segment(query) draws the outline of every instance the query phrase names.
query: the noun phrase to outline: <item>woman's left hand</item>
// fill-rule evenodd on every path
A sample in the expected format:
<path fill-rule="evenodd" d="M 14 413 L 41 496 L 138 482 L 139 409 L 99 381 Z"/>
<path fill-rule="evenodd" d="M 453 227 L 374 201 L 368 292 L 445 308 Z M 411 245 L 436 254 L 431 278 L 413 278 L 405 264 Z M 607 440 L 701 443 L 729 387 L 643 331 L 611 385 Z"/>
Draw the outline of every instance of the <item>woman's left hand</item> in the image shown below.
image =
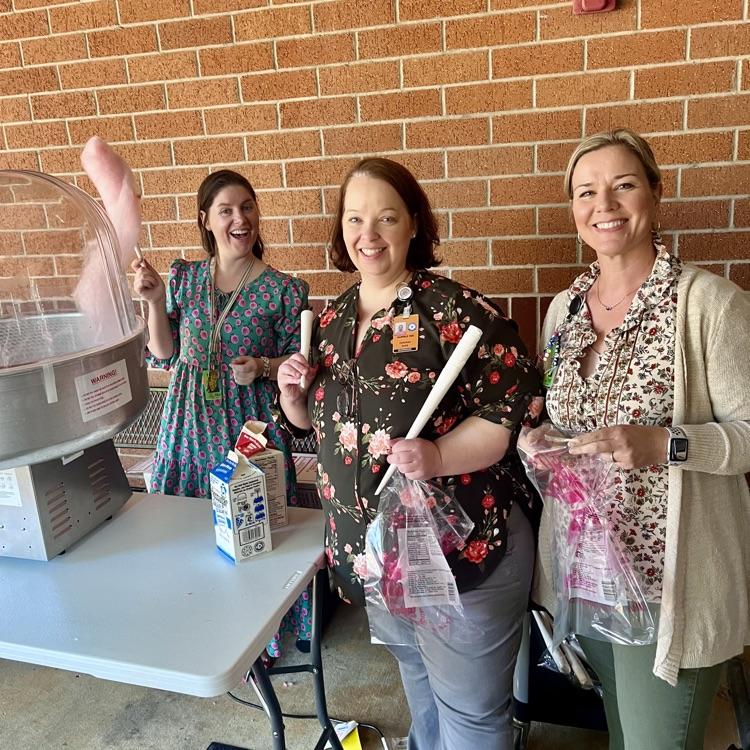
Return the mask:
<path fill-rule="evenodd" d="M 616 463 L 622 469 L 631 470 L 667 463 L 668 433 L 664 427 L 641 425 L 620 425 L 601 429 L 575 437 L 568 444 L 570 453 L 574 455 L 600 453 L 609 461 Z"/>
<path fill-rule="evenodd" d="M 391 451 L 388 457 L 388 463 L 393 464 L 409 479 L 416 480 L 429 479 L 443 475 L 442 462 L 440 450 L 434 442 L 420 438 L 409 439 L 395 438 L 390 441 Z"/>
<path fill-rule="evenodd" d="M 248 356 L 241 356 L 234 359 L 230 364 L 232 371 L 234 380 L 238 386 L 246 386 L 251 384 L 260 377 L 263 371 L 263 360 Z"/>

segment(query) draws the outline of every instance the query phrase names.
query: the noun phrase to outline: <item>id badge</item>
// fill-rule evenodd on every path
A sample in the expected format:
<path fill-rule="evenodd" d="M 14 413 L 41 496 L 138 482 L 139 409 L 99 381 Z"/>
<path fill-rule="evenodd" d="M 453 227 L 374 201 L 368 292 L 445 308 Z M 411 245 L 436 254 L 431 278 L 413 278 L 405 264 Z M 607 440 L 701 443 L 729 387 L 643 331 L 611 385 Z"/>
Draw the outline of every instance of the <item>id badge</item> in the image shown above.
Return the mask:
<path fill-rule="evenodd" d="M 222 395 L 219 383 L 219 371 L 211 369 L 202 372 L 202 381 L 204 398 L 208 400 L 217 400 L 221 399 Z"/>
<path fill-rule="evenodd" d="M 541 359 L 541 367 L 543 375 L 543 386 L 548 389 L 551 387 L 558 370 L 560 362 L 560 349 L 561 345 L 559 333 L 557 330 L 547 344 L 543 352 Z"/>
<path fill-rule="evenodd" d="M 399 315 L 394 318 L 393 328 L 392 347 L 394 353 L 410 352 L 417 351 L 419 339 L 419 318 L 417 314 L 406 316 Z"/>

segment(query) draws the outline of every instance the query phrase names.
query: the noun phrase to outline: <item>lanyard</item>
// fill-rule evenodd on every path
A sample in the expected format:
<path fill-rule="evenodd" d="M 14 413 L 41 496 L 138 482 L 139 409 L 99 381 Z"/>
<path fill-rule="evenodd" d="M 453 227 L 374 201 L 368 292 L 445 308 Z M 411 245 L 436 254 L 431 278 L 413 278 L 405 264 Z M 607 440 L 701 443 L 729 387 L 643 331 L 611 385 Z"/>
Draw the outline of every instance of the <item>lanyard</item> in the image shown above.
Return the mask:
<path fill-rule="evenodd" d="M 212 256 L 209 267 L 210 282 L 209 289 L 209 320 L 212 326 L 211 330 L 210 345 L 210 366 L 213 367 L 218 352 L 222 326 L 241 291 L 243 290 L 253 269 L 255 261 L 254 255 L 252 261 L 244 273 L 240 281 L 214 323 L 213 319 L 215 311 L 214 279 L 215 275 L 216 258 Z"/>

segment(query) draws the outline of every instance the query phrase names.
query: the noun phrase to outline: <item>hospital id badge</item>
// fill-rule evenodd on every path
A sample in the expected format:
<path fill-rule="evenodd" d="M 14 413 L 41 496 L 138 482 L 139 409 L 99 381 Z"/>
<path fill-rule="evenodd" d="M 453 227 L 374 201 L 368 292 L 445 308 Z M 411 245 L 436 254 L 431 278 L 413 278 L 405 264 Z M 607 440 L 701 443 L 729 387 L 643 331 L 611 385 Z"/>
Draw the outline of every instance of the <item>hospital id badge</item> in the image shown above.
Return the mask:
<path fill-rule="evenodd" d="M 217 400 L 221 399 L 222 395 L 219 383 L 219 371 L 211 369 L 202 372 L 202 377 L 203 393 L 206 400 Z"/>
<path fill-rule="evenodd" d="M 392 348 L 394 353 L 417 351 L 418 347 L 419 325 L 419 318 L 417 314 L 413 314 L 408 316 L 398 316 L 394 319 L 393 328 Z"/>

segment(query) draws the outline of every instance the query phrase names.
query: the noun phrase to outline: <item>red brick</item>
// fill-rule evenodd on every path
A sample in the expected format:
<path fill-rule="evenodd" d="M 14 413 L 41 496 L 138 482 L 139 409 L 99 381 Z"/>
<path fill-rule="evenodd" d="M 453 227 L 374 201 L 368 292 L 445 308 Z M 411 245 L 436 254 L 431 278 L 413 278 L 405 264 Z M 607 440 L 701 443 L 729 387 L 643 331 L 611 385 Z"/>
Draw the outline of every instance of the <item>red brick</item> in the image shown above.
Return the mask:
<path fill-rule="evenodd" d="M 729 200 L 702 200 L 700 201 L 670 201 L 661 203 L 659 209 L 659 219 L 664 230 L 706 229 L 729 228 Z"/>
<path fill-rule="evenodd" d="M 702 0 L 682 0 L 678 3 L 668 0 L 651 0 L 642 6 L 641 15 L 641 25 L 643 29 L 676 26 L 681 26 L 737 20 L 742 19 L 743 5 L 742 0 L 723 0 L 717 3 L 707 3 Z"/>
<path fill-rule="evenodd" d="M 260 230 L 264 242 L 276 244 L 290 244 L 289 227 L 289 222 L 285 219 L 281 220 L 277 219 L 265 219 L 262 223 Z"/>
<path fill-rule="evenodd" d="M 142 216 L 144 222 L 165 221 L 174 222 L 177 218 L 175 200 L 172 196 L 162 198 L 146 198 L 142 199 Z"/>
<path fill-rule="evenodd" d="M 280 40 L 276 42 L 276 60 L 279 68 L 311 67 L 351 61 L 355 60 L 354 41 L 354 36 L 351 32 L 342 34 L 334 34 L 318 35 L 290 40 Z"/>
<path fill-rule="evenodd" d="M 470 208 L 486 207 L 488 203 L 487 198 L 488 192 L 486 180 L 459 180 L 453 181 L 430 182 L 422 184 L 430 200 L 432 206 L 437 209 Z"/>
<path fill-rule="evenodd" d="M 63 7 L 50 8 L 49 12 L 50 26 L 52 34 L 65 33 L 75 31 L 96 29 L 116 25 L 118 21 L 115 0 L 96 0 L 95 2 L 77 3 Z"/>
<path fill-rule="evenodd" d="M 667 136 L 652 137 L 648 139 L 656 158 L 657 162 L 661 166 L 683 164 L 690 164 L 723 161 L 728 161 L 732 159 L 733 149 L 733 133 L 728 132 L 710 132 L 694 134 L 675 134 Z"/>
<path fill-rule="evenodd" d="M 616 12 L 573 15 L 569 4 L 556 8 L 547 8 L 540 14 L 539 25 L 539 40 L 544 41 L 554 39 L 589 37 L 628 31 L 635 31 L 637 27 L 637 0 L 618 0 Z"/>
<path fill-rule="evenodd" d="M 41 37 L 50 34 L 47 14 L 47 10 L 35 10 L 37 11 L 19 12 L 11 13 L 3 18 L 0 27 L 0 40 L 20 40 L 31 37 Z"/>
<path fill-rule="evenodd" d="M 530 265 L 572 263 L 576 263 L 576 246 L 575 242 L 565 238 L 547 238 L 523 239 L 491 240 L 491 265 L 497 266 L 510 265 Z"/>
<path fill-rule="evenodd" d="M 737 199 L 734 203 L 734 227 L 750 227 L 750 199 Z"/>
<path fill-rule="evenodd" d="M 383 120 L 407 120 L 412 118 L 433 117 L 442 115 L 442 110 L 439 90 L 435 89 L 421 89 L 423 90 L 395 92 L 384 94 L 366 95 L 359 97 L 361 121 L 365 122 Z"/>
<path fill-rule="evenodd" d="M 626 70 L 606 73 L 584 73 L 565 76 L 542 78 L 536 81 L 536 104 L 537 108 L 572 106 L 577 105 L 599 103 L 607 101 L 621 101 L 629 98 L 630 75 Z"/>
<path fill-rule="evenodd" d="M 31 120 L 31 114 L 27 95 L 22 97 L 6 98 L 0 99 L 0 122 L 6 123 Z"/>
<path fill-rule="evenodd" d="M 403 69 L 404 87 L 437 86 L 443 86 L 447 84 L 477 81 L 487 81 L 489 77 L 489 52 L 484 51 L 476 51 L 435 55 L 403 60 Z"/>
<path fill-rule="evenodd" d="M 406 57 L 413 55 L 435 52 L 440 52 L 442 48 L 441 28 L 439 23 L 415 24 L 404 24 L 402 15 L 398 26 L 358 31 L 358 49 L 359 59 L 390 57 Z M 406 63 L 412 60 L 404 60 L 404 78 L 406 83 Z"/>
<path fill-rule="evenodd" d="M 442 148 L 460 146 L 485 145 L 489 140 L 489 123 L 485 117 L 468 119 L 458 119 L 435 121 L 411 122 L 406 124 L 406 145 L 407 149 Z"/>
<path fill-rule="evenodd" d="M 325 126 L 338 124 L 353 123 L 356 117 L 355 102 L 353 97 L 337 97 L 337 98 L 291 101 L 282 102 L 279 106 L 281 117 L 281 128 L 295 128 L 317 126 Z"/>
<path fill-rule="evenodd" d="M 747 260 L 748 232 L 712 232 L 696 234 L 681 234 L 679 241 L 679 254 L 681 259 L 689 261 L 710 261 Z"/>
<path fill-rule="evenodd" d="M 200 111 L 163 112 L 138 115 L 134 116 L 136 139 L 141 140 L 155 140 L 176 138 L 190 136 L 203 135 L 203 124 Z"/>
<path fill-rule="evenodd" d="M 10 96 L 18 94 L 24 94 L 59 90 L 56 71 L 53 67 L 39 67 L 5 71 L 0 71 L 0 90 L 4 96 Z"/>
<path fill-rule="evenodd" d="M 632 104 L 621 105 L 591 106 L 586 108 L 586 134 L 588 135 L 625 126 L 629 127 L 639 133 L 666 132 L 682 129 L 683 113 L 683 103 L 678 101 L 668 101 L 664 102 L 639 102 Z"/>
<path fill-rule="evenodd" d="M 325 246 L 313 246 L 309 245 L 302 247 L 296 246 L 277 246 L 269 247 L 264 259 L 273 267 L 285 271 L 320 270 L 325 268 L 326 260 Z"/>
<path fill-rule="evenodd" d="M 90 57 L 100 57 L 119 56 L 125 52 L 130 55 L 154 52 L 158 50 L 156 31 L 155 27 L 150 25 L 145 26 L 123 27 L 101 31 L 89 31 L 87 35 Z"/>
<path fill-rule="evenodd" d="M 244 161 L 244 140 L 240 137 L 228 137 L 226 138 L 215 138 L 195 139 L 176 141 L 173 144 L 175 162 L 177 165 L 234 163 Z"/>
<path fill-rule="evenodd" d="M 171 153 L 168 143 L 156 142 L 124 144 L 116 146 L 116 150 L 129 165 L 132 169 L 150 168 L 168 166 L 172 164 Z"/>
<path fill-rule="evenodd" d="M 320 140 L 320 134 L 316 131 L 299 131 L 293 132 L 286 131 L 278 133 L 248 135 L 245 139 L 248 157 L 251 162 L 258 160 L 282 160 L 321 156 L 322 152 Z"/>
<path fill-rule="evenodd" d="M 734 85 L 735 63 L 731 61 L 707 63 L 690 63 L 679 65 L 673 65 L 635 71 L 635 98 L 640 99 L 681 96 L 693 96 L 700 94 L 726 92 L 731 91 Z"/>
<path fill-rule="evenodd" d="M 77 148 L 63 148 L 40 150 L 39 152 L 41 167 L 41 171 L 54 175 L 73 174 L 83 172 L 80 162 L 80 156 L 81 150 L 78 146 Z"/>
<path fill-rule="evenodd" d="M 5 126 L 5 135 L 8 148 L 16 150 L 24 149 L 41 148 L 49 146 L 68 146 L 68 138 L 64 121 L 57 121 L 35 124 L 11 125 Z"/>
<path fill-rule="evenodd" d="M 555 294 L 569 287 L 572 282 L 584 271 L 588 268 L 584 265 L 576 265 L 572 266 L 540 267 L 536 268 L 536 283 L 538 292 L 546 294 Z"/>
<path fill-rule="evenodd" d="M 380 91 L 399 88 L 400 82 L 400 69 L 398 60 L 378 62 L 367 62 L 319 68 L 320 96 L 326 96 L 349 93 L 363 93 L 369 91 Z"/>
<path fill-rule="evenodd" d="M 403 142 L 402 128 L 401 124 L 389 124 L 385 125 L 372 125 L 338 128 L 328 128 L 323 130 L 324 153 L 327 155 L 362 154 L 381 153 L 401 150 Z"/>
<path fill-rule="evenodd" d="M 534 213 L 532 209 L 488 209 L 479 211 L 464 211 L 452 213 L 452 237 L 474 237 L 481 238 L 501 236 L 526 235 L 534 234 Z"/>
<path fill-rule="evenodd" d="M 367 3 L 354 3 L 347 0 L 336 0 L 332 1 L 312 5 L 315 29 L 316 33 L 346 29 L 359 29 L 372 26 L 380 26 L 395 23 L 395 12 L 393 0 L 371 0 Z"/>
<path fill-rule="evenodd" d="M 146 55 L 129 58 L 128 63 L 129 76 L 131 84 L 151 82 L 172 81 L 187 78 L 194 78 L 198 76 L 198 69 L 195 51 L 182 51 L 180 52 L 165 52 L 154 55 Z"/>
<path fill-rule="evenodd" d="M 78 33 L 59 36 L 25 40 L 22 43 L 24 64 L 27 66 L 87 58 L 87 53 L 84 34 Z M 0 50 L 4 47 L 10 47 L 11 45 L 1 45 Z M 14 67 L 11 65 L 3 65 L 3 67 Z M 17 49 L 18 45 L 12 46 Z"/>
<path fill-rule="evenodd" d="M 739 135 L 738 152 L 738 159 L 744 161 L 750 160 L 750 131 L 740 131 Z"/>
<path fill-rule="evenodd" d="M 37 95 L 31 97 L 31 106 L 34 119 L 37 120 L 82 117 L 96 115 L 96 107 L 93 92 L 69 92 L 60 94 Z"/>
<path fill-rule="evenodd" d="M 527 108 L 532 106 L 533 89 L 531 80 L 525 80 L 451 87 L 445 89 L 445 105 L 446 115 L 466 114 L 503 111 Z"/>
<path fill-rule="evenodd" d="M 444 179 L 443 157 L 441 151 L 428 153 L 424 152 L 416 153 L 411 153 L 407 152 L 390 156 L 390 158 L 398 162 L 410 170 L 419 181 L 426 180 Z"/>
<path fill-rule="evenodd" d="M 746 291 L 750 291 L 750 263 L 733 263 L 730 266 L 729 275 L 729 279 Z"/>
<path fill-rule="evenodd" d="M 520 76 L 532 76 L 570 72 L 578 72 L 583 70 L 584 54 L 582 41 L 538 44 L 501 48 L 492 51 L 492 79 L 512 78 Z"/>
<path fill-rule="evenodd" d="M 81 250 L 81 231 L 64 229 L 53 231 L 42 231 L 24 232 L 23 241 L 25 252 L 30 255 L 69 254 L 79 254 Z"/>
<path fill-rule="evenodd" d="M 494 206 L 502 206 L 524 204 L 532 205 L 554 203 L 559 200 L 559 178 L 554 176 L 537 176 L 531 175 L 523 177 L 503 177 L 490 181 L 490 204 Z"/>
<path fill-rule="evenodd" d="M 238 84 L 236 78 L 217 78 L 215 79 L 204 79 L 196 81 L 172 83 L 167 83 L 167 98 L 170 109 L 188 109 L 226 104 L 236 104 L 239 100 Z"/>
<path fill-rule="evenodd" d="M 218 16 L 210 18 L 204 18 L 161 23 L 157 27 L 161 50 L 167 50 L 199 47 L 217 44 L 228 44 L 232 42 L 231 20 L 229 16 Z"/>
<path fill-rule="evenodd" d="M 689 128 L 746 126 L 750 120 L 750 95 L 743 94 L 721 97 L 717 97 L 694 99 L 690 99 L 687 103 L 688 116 L 687 120 Z"/>
<path fill-rule="evenodd" d="M 481 14 L 486 11 L 486 0 L 399 0 L 399 21 L 401 22 L 461 15 Z"/>
<path fill-rule="evenodd" d="M 286 178 L 286 184 L 290 187 L 305 187 L 310 186 L 314 187 L 330 185 L 338 187 L 347 173 L 360 159 L 350 157 L 344 158 L 330 158 L 288 162 L 285 166 Z M 326 202 L 326 211 L 331 211 Z"/>
<path fill-rule="evenodd" d="M 511 269 L 470 270 L 457 270 L 452 273 L 452 279 L 480 292 L 485 295 L 491 295 L 533 292 L 533 269 Z"/>
<path fill-rule="evenodd" d="M 267 4 L 266 0 L 193 0 L 193 15 L 198 16 L 199 15 L 250 9 L 261 7 L 265 7 Z"/>
<path fill-rule="evenodd" d="M 581 109 L 543 111 L 493 116 L 492 121 L 492 143 L 530 142 L 534 143 L 565 139 L 573 139 L 581 137 L 582 131 Z"/>
<path fill-rule="evenodd" d="M 727 23 L 716 26 L 695 27 L 690 30 L 690 59 L 697 59 L 715 57 L 740 57 L 746 55 L 750 45 L 750 26 L 746 23 L 733 24 Z"/>
<path fill-rule="evenodd" d="M 142 0 L 117 0 L 121 24 L 137 23 L 182 17 L 187 17 L 191 16 L 190 0 L 151 0 L 147 3 Z"/>
<path fill-rule="evenodd" d="M 312 33 L 309 7 L 289 7 L 253 10 L 234 16 L 235 41 L 254 41 L 264 38 L 275 38 L 308 34 Z"/>
<path fill-rule="evenodd" d="M 333 298 L 337 297 L 356 282 L 359 277 L 354 274 L 342 273 L 338 271 L 316 273 L 306 272 L 298 275 L 310 284 L 310 292 L 311 296 L 329 297 Z"/>
<path fill-rule="evenodd" d="M 331 228 L 330 223 L 330 218 L 322 217 L 315 217 L 313 218 L 299 218 L 291 220 L 292 236 L 292 241 L 298 244 L 317 243 L 324 244 L 330 235 Z"/>
<path fill-rule="evenodd" d="M 436 251 L 437 256 L 441 259 L 443 265 L 449 267 L 469 267 L 486 266 L 488 261 L 488 241 L 484 240 L 478 240 L 476 241 L 453 241 L 441 242 Z"/>
<path fill-rule="evenodd" d="M 686 30 L 675 30 L 673 31 L 639 33 L 591 39 L 587 41 L 587 69 L 640 66 L 682 61 L 686 60 Z"/>
<path fill-rule="evenodd" d="M 121 59 L 110 58 L 86 62 L 78 62 L 58 66 L 62 89 L 78 89 L 123 84 L 127 83 L 124 61 Z"/>
<path fill-rule="evenodd" d="M 472 49 L 530 42 L 535 40 L 536 13 L 527 13 L 496 14 L 473 18 L 450 20 L 445 21 L 445 29 L 446 49 Z"/>
<path fill-rule="evenodd" d="M 22 63 L 21 58 L 20 45 L 16 42 L 4 43 L 0 44 L 0 68 L 11 68 L 20 67 Z"/>
<path fill-rule="evenodd" d="M 265 217 L 281 217 L 322 214 L 321 194 L 319 189 L 306 189 L 292 190 L 286 189 L 259 192 L 257 196 L 261 215 Z"/>
<path fill-rule="evenodd" d="M 160 110 L 164 108 L 164 93 L 162 85 L 146 85 L 142 86 L 131 86 L 120 89 L 107 89 L 96 91 L 96 97 L 98 101 L 100 115 L 117 114 L 150 110 Z"/>
<path fill-rule="evenodd" d="M 268 42 L 253 44 L 235 44 L 221 48 L 200 49 L 198 53 L 201 73 L 202 76 L 212 76 L 227 75 L 235 73 L 245 73 L 253 71 L 269 70 L 273 68 L 273 51 L 272 44 Z"/>
<path fill-rule="evenodd" d="M 194 246 L 200 243 L 198 228 L 195 223 L 179 222 L 171 222 L 169 223 L 154 223 L 149 225 L 149 232 L 151 240 L 151 246 L 155 248 L 178 248 Z"/>
<path fill-rule="evenodd" d="M 190 194 L 194 197 L 200 184 L 208 174 L 208 168 L 189 167 L 191 168 L 173 168 L 161 170 L 148 170 L 143 172 L 142 179 L 144 195 L 165 195 Z"/>
<path fill-rule="evenodd" d="M 256 189 L 265 189 L 280 188 L 284 184 L 281 164 L 277 163 L 245 163 L 232 168 L 242 173 L 247 177 L 251 184 Z"/>
<path fill-rule="evenodd" d="M 575 145 L 574 143 L 540 143 L 536 149 L 536 171 L 540 173 L 559 172 L 564 172 Z M 560 175 L 560 185 L 562 191 L 562 175 Z"/>
<path fill-rule="evenodd" d="M 489 148 L 471 149 L 448 152 L 448 177 L 473 177 L 481 175 L 493 176 L 500 174 L 524 174 L 530 172 L 533 166 L 533 153 L 531 147 L 493 147 Z"/>
<path fill-rule="evenodd" d="M 293 98 L 317 96 L 317 86 L 314 70 L 298 70 L 294 71 L 271 73 L 266 73 L 243 76 L 240 80 L 242 101 L 248 102 L 269 101 L 276 101 Z"/>
<path fill-rule="evenodd" d="M 277 125 L 276 108 L 270 104 L 263 105 L 235 105 L 227 107 L 205 110 L 204 115 L 206 131 L 208 135 L 217 135 L 233 133 L 245 133 L 255 131 L 276 129 Z"/>
<path fill-rule="evenodd" d="M 732 166 L 683 168 L 681 183 L 681 193 L 683 197 L 694 196 L 746 195 L 750 193 L 750 165 L 730 165 Z"/>
<path fill-rule="evenodd" d="M 538 233 L 541 235 L 576 234 L 575 224 L 568 204 L 564 206 L 546 207 L 542 206 L 537 209 L 538 219 Z M 562 185 L 562 178 L 560 178 L 560 195 L 563 196 Z"/>

